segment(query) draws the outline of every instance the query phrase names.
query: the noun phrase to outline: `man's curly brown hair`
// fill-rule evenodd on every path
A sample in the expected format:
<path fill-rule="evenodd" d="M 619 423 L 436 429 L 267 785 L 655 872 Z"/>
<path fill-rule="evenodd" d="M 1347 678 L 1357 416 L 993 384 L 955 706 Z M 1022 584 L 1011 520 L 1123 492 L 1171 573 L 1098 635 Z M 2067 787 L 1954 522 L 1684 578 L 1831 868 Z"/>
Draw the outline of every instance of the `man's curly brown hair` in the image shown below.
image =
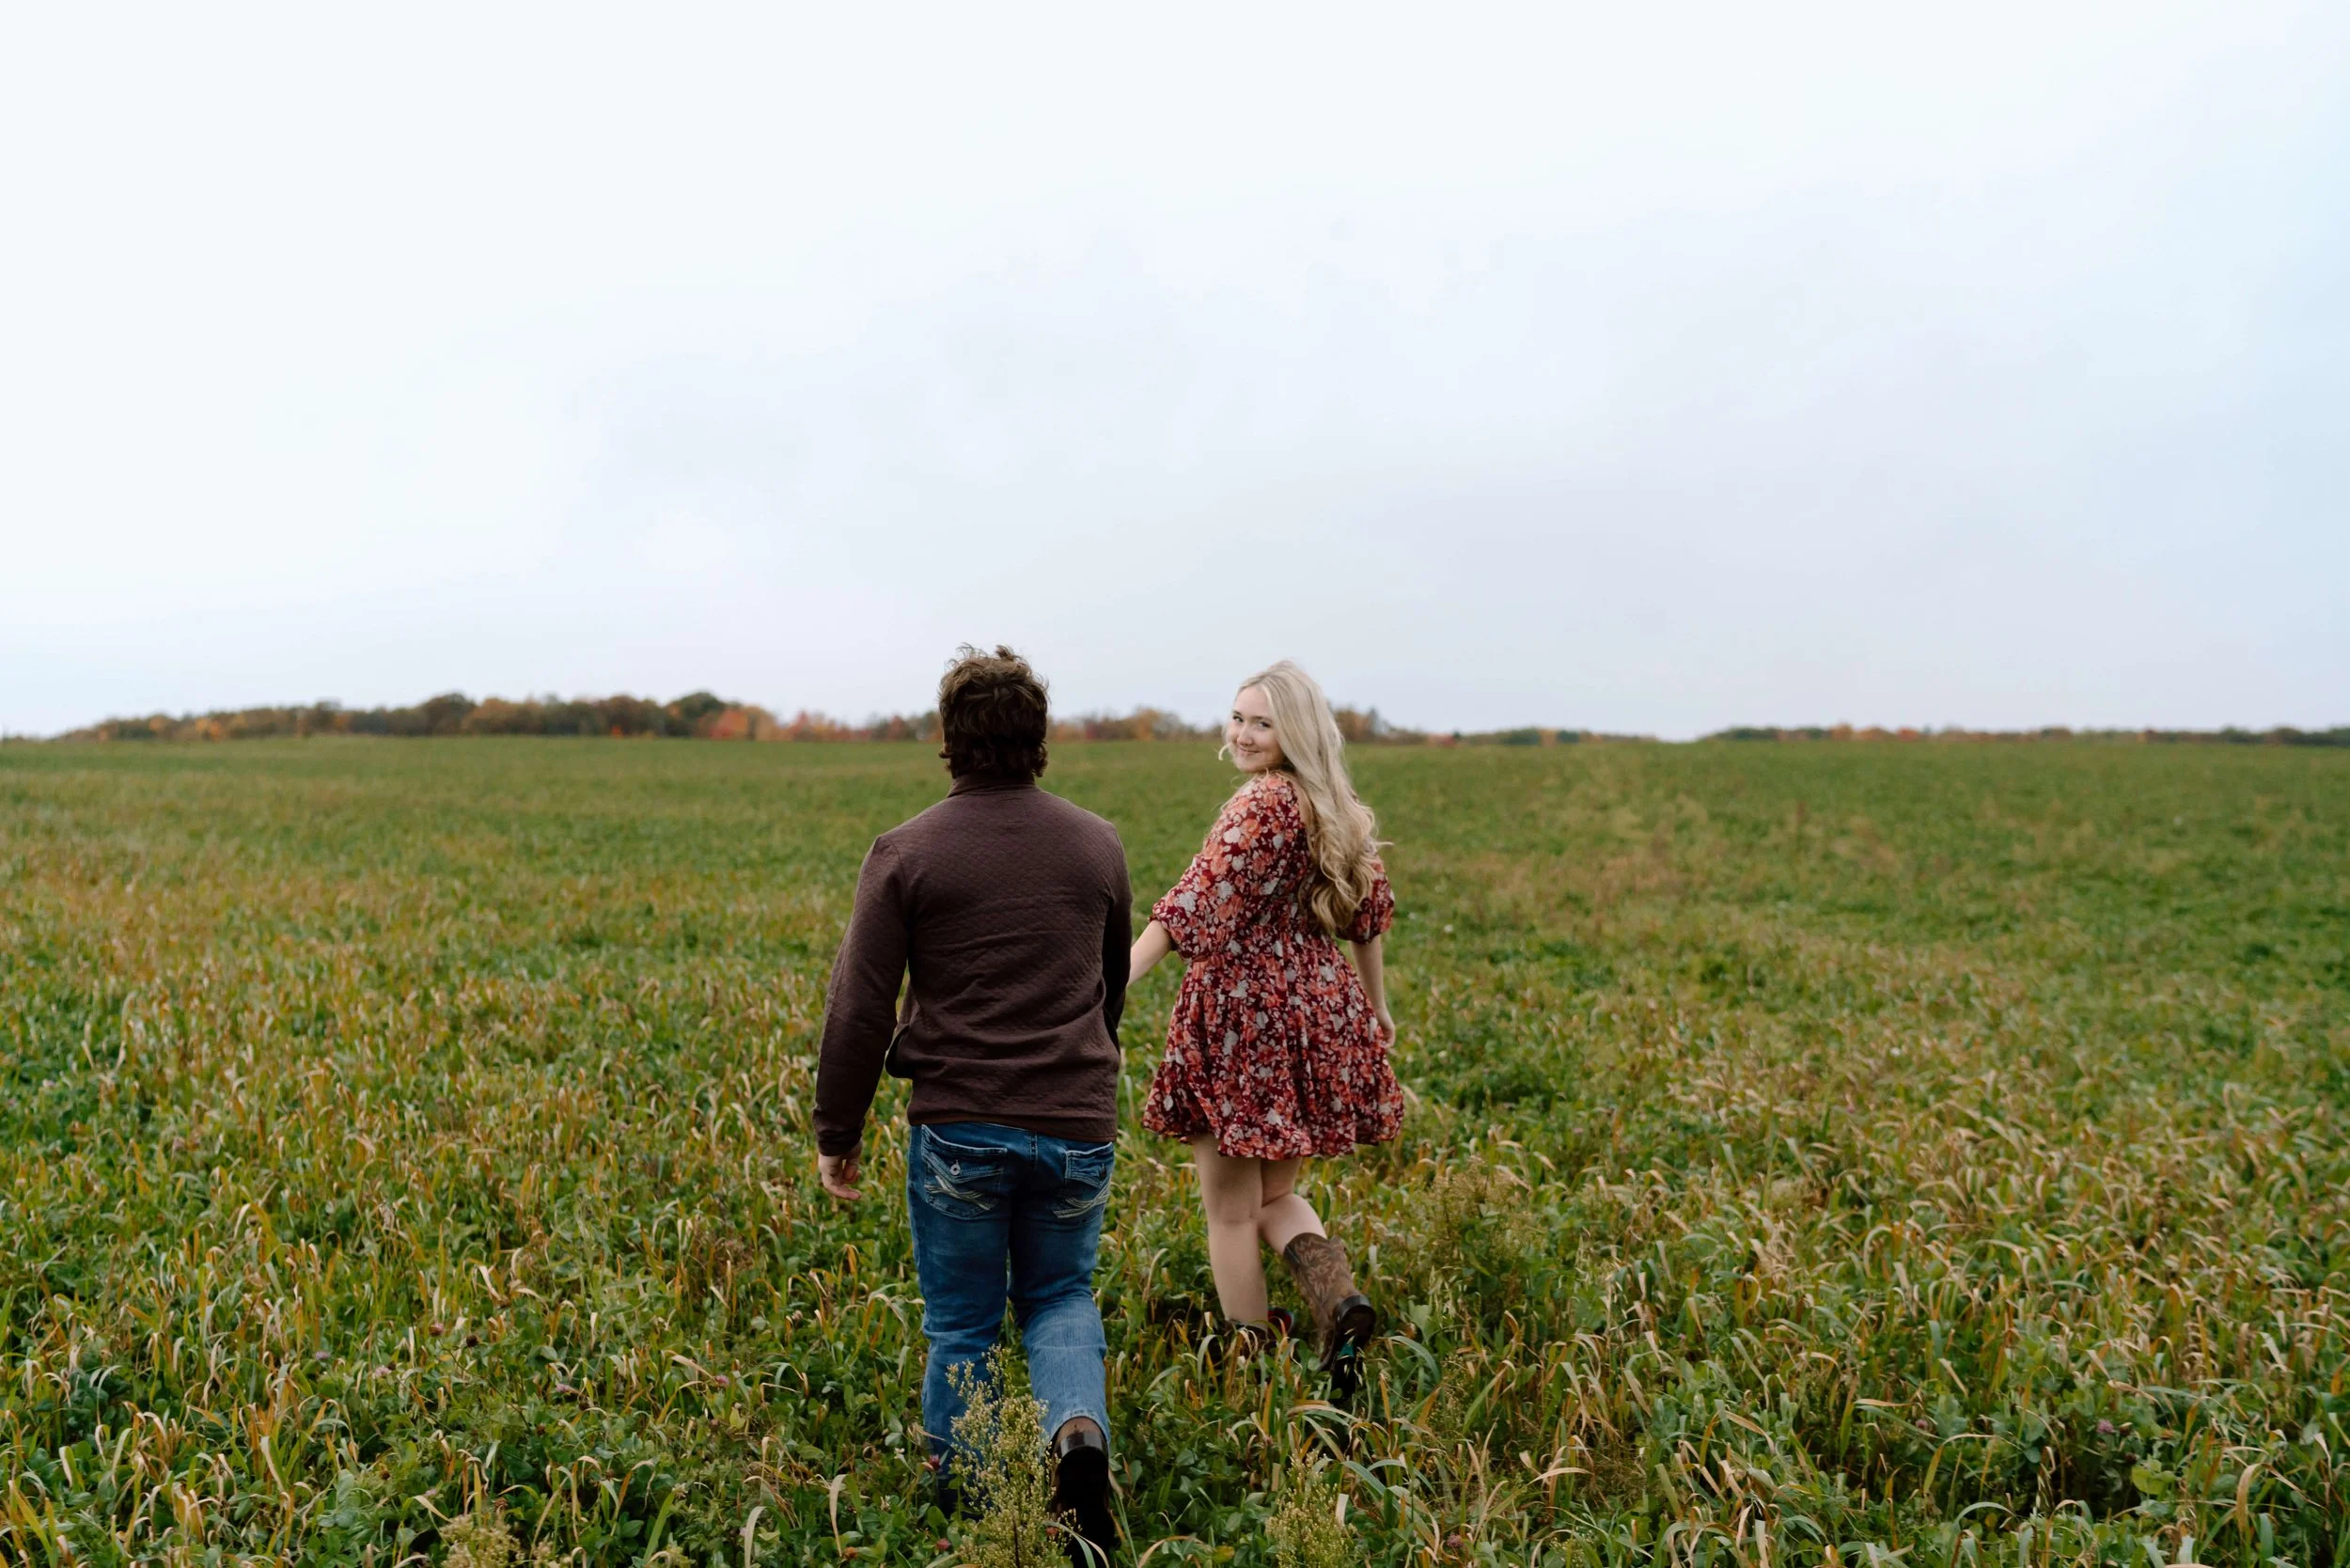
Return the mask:
<path fill-rule="evenodd" d="M 1046 686 L 1030 666 L 1009 647 L 998 645 L 992 655 L 965 644 L 942 679 L 938 695 L 944 757 L 951 776 L 1021 779 L 1039 776 L 1045 769 L 1048 713 Z"/>

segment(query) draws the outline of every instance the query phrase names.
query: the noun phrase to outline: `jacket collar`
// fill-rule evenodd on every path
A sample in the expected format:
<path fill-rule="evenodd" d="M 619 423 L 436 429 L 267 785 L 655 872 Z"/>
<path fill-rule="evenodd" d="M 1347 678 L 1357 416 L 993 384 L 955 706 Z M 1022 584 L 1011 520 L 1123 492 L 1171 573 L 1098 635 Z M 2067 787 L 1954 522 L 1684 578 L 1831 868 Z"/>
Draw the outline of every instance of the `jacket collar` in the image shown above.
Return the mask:
<path fill-rule="evenodd" d="M 1014 777 L 988 775 L 967 774 L 953 779 L 949 791 L 949 796 L 979 792 L 1000 792 L 1024 790 L 1033 790 L 1039 787 L 1035 776 Z"/>

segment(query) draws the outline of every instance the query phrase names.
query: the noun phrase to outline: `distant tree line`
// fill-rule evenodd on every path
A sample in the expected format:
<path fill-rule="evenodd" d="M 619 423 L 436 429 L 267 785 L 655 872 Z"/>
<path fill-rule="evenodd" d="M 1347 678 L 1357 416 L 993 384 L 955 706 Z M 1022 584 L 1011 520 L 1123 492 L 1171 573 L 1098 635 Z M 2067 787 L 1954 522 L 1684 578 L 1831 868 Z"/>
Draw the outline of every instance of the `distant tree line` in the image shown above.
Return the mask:
<path fill-rule="evenodd" d="M 594 698 L 473 698 L 462 693 L 444 693 L 409 707 L 348 708 L 330 700 L 307 705 L 111 719 L 57 738 L 70 740 L 188 742 L 343 735 L 405 738 L 502 735 L 727 739 L 919 739 L 937 734 L 935 713 L 910 718 L 891 716 L 854 726 L 807 711 L 784 720 L 763 708 L 698 691 L 665 703 L 626 694 Z"/>
<path fill-rule="evenodd" d="M 1830 727 L 1732 727 L 1703 738 L 1708 740 L 1796 742 L 1998 742 L 2081 741 L 2141 744 L 2253 745 L 2320 746 L 2350 746 L 2350 725 L 2313 731 L 2283 727 L 2254 730 L 2232 727 L 2217 730 L 2155 729 L 2075 729 L 2059 726 L 2019 730 L 1856 727 L 1841 725 Z"/>
<path fill-rule="evenodd" d="M 1496 730 L 1433 734 L 1423 737 L 1426 744 L 1444 745 L 1486 745 L 1523 746 L 1641 743 L 1654 744 L 1654 736 L 1543 727 L 1521 727 Z"/>
<path fill-rule="evenodd" d="M 707 692 L 693 693 L 666 704 L 630 696 L 569 699 L 550 698 L 511 700 L 494 697 L 480 701 L 452 691 L 403 707 L 349 708 L 329 700 L 306 705 L 110 719 L 58 738 L 70 740 L 186 742 L 337 735 L 404 737 L 516 734 L 579 736 L 707 736 L 738 706 Z"/>
<path fill-rule="evenodd" d="M 2177 744 L 2267 745 L 2327 746 L 2350 746 L 2350 726 L 2338 726 L 2320 730 L 2304 730 L 2286 726 L 2256 731 L 2231 727 L 2217 731 L 2166 730 L 2147 729 L 2138 732 L 2138 738 L 2145 742 Z"/>
<path fill-rule="evenodd" d="M 665 703 L 627 695 L 592 698 L 473 698 L 460 692 L 444 693 L 409 707 L 348 708 L 333 701 L 178 715 L 112 718 L 56 738 L 64 740 L 192 742 L 345 735 L 403 738 L 505 735 L 821 742 L 938 740 L 937 713 L 880 715 L 856 724 L 805 709 L 786 718 L 764 707 L 697 691 Z M 1122 715 L 1093 712 L 1054 721 L 1053 740 L 1199 741 L 1220 735 L 1220 726 L 1191 726 L 1174 713 L 1146 706 Z M 1432 737 L 1387 724 L 1376 711 L 1343 708 L 1336 715 L 1348 741 L 1368 744 L 1419 744 Z"/>
<path fill-rule="evenodd" d="M 663 703 L 625 694 L 595 698 L 474 698 L 450 691 L 405 707 L 348 708 L 335 702 L 111 719 L 56 737 L 61 740 L 193 742 L 340 735 L 404 738 L 507 735 L 816 742 L 936 741 L 940 725 L 935 711 L 847 721 L 807 709 L 783 718 L 766 707 L 715 696 L 705 689 Z M 1702 738 L 1742 742 L 2027 742 L 2044 741 L 2350 746 L 2350 725 L 2325 729 L 2272 729 L 2080 730 L 2059 727 L 2012 731 L 1839 726 L 1731 727 Z M 1550 727 L 1527 727 L 1483 731 L 1432 732 L 1395 726 L 1373 709 L 1337 708 L 1338 727 L 1350 745 L 1517 745 L 1653 742 L 1653 737 Z M 1193 726 L 1172 712 L 1143 705 L 1123 715 L 1096 711 L 1053 721 L 1054 741 L 1193 741 L 1218 738 L 1221 724 Z"/>

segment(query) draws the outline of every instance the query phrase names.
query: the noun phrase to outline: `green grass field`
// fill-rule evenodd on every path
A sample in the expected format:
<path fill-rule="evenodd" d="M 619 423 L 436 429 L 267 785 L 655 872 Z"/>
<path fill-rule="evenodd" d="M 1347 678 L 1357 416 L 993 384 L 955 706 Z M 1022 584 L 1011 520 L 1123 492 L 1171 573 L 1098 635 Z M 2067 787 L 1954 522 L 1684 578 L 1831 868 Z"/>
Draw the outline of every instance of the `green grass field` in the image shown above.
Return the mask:
<path fill-rule="evenodd" d="M 1308 1178 L 1391 1318 L 1352 1416 L 1284 1357 L 1232 1367 L 1198 1344 L 1211 1293 L 1188 1168 L 1132 1123 L 1175 980 L 1154 974 L 1128 1012 L 1127 1132 L 1101 1277 L 1126 1527 L 1152 1563 L 1274 1561 L 1266 1522 L 1316 1475 L 1343 1491 L 1352 1560 L 1371 1563 L 2234 1563 L 2350 1564 L 2350 755 L 2262 747 L 1712 745 L 1374 750 L 1357 757 L 1404 912 L 1389 957 L 1413 1113 L 1403 1139 Z M 845 1212 L 814 1188 L 807 1122 L 823 980 L 865 843 L 942 792 L 940 765 L 920 747 L 525 741 L 0 747 L 0 1560 L 28 1563 L 501 1560 L 956 1562 L 917 1480 L 918 1312 L 901 1204 L 896 1085 L 869 1144 L 883 1199 Z M 1046 784 L 1120 824 L 1144 900 L 1180 870 L 1230 782 L 1204 747 L 1107 745 L 1058 751 Z"/>

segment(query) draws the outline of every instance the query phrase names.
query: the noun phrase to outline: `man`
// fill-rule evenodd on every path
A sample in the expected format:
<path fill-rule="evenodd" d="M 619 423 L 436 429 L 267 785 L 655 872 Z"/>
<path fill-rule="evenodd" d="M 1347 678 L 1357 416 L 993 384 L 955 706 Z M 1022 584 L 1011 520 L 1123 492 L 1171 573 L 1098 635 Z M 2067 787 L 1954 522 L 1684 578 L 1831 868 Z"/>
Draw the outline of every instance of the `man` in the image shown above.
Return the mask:
<path fill-rule="evenodd" d="M 924 1425 L 947 1487 L 953 1486 L 952 1425 L 964 1407 L 958 1371 L 984 1372 L 1009 1298 L 1056 1456 L 1056 1505 L 1105 1557 L 1111 1546 L 1104 1333 L 1090 1284 L 1112 1174 L 1119 1058 L 1115 1032 L 1123 1007 L 1131 899 L 1122 845 L 1110 823 L 1040 789 L 1048 723 L 1045 689 L 1029 666 L 1006 647 L 985 655 L 966 647 L 940 683 L 939 711 L 951 787 L 946 799 L 876 839 L 863 865 L 850 923 L 833 969 L 821 1049 L 816 1108 L 820 1181 L 837 1200 L 856 1201 L 862 1129 L 882 1070 L 911 1080 L 906 1197 L 930 1349 L 922 1396 Z"/>

